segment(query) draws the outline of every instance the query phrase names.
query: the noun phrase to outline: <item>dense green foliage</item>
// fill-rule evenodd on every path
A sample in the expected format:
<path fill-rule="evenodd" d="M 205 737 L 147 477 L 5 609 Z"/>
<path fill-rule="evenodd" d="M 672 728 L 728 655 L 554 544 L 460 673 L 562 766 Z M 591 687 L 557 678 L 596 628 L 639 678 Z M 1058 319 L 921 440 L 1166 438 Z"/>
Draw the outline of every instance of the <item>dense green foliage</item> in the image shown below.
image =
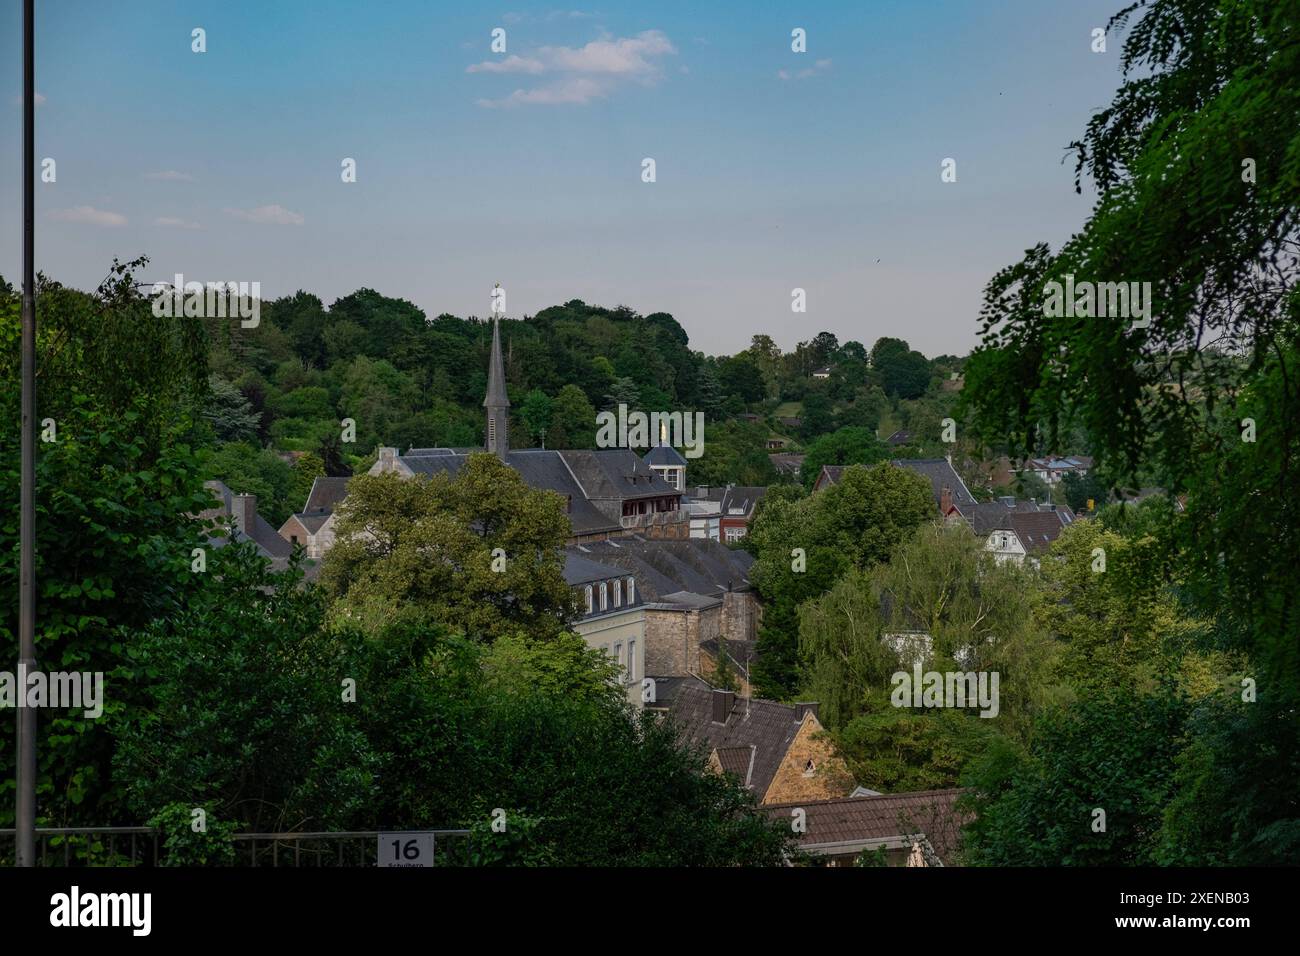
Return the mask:
<path fill-rule="evenodd" d="M 1033 449 L 1077 428 L 1116 482 L 1152 482 L 1186 496 L 1186 514 L 1169 509 L 1131 530 L 1112 520 L 1113 529 L 1130 538 L 1129 593 L 1114 588 L 1111 607 L 1071 587 L 1092 618 L 1075 639 L 1080 701 L 1070 713 L 1048 715 L 1029 755 L 980 776 L 985 800 L 975 850 L 988 861 L 1246 863 L 1294 861 L 1300 849 L 1300 810 L 1294 787 L 1300 755 L 1300 506 L 1295 477 L 1300 471 L 1300 299 L 1296 237 L 1300 221 L 1300 5 L 1294 0 L 1144 0 L 1122 10 L 1110 27 L 1131 26 L 1123 52 L 1124 81 L 1112 104 L 1094 115 L 1077 149 L 1079 178 L 1089 175 L 1101 193 L 1090 220 L 1055 254 L 1040 244 L 991 280 L 984 299 L 984 344 L 967 362 L 967 394 L 975 423 L 990 440 Z M 1150 281 L 1154 300 L 1149 328 L 1124 319 L 1044 318 L 1044 284 L 1071 274 L 1084 281 Z M 1226 690 L 1185 700 L 1194 665 L 1238 659 L 1250 662 Z M 1078 815 L 1087 804 L 1109 809 L 1111 830 L 1094 834 Z M 1129 679 L 1128 697 L 1091 684 L 1119 673 Z M 1101 763 L 1130 777 L 1117 788 L 1088 769 Z M 1187 613 L 1197 622 L 1181 636 L 1170 625 Z M 1189 653 L 1199 643 L 1211 657 Z"/>

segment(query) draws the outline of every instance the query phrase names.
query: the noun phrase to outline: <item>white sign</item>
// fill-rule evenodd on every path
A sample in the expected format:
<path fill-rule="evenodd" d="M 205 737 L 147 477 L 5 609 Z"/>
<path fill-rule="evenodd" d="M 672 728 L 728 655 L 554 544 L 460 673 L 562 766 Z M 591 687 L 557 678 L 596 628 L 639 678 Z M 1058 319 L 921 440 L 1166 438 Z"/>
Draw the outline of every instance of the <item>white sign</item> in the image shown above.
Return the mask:
<path fill-rule="evenodd" d="M 434 858 L 434 834 L 426 832 L 389 832 L 378 834 L 378 867 L 396 867 L 419 868 L 432 867 Z"/>

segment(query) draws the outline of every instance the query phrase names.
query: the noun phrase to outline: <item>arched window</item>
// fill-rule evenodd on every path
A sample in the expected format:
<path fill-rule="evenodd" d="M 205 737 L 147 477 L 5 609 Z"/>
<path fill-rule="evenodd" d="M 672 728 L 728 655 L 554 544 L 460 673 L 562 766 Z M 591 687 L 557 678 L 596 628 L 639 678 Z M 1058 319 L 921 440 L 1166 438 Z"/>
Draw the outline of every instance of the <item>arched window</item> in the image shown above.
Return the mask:
<path fill-rule="evenodd" d="M 635 596 L 635 584 L 633 578 L 629 577 L 626 582 L 626 586 L 627 600 L 628 604 L 634 604 L 636 599 Z"/>
<path fill-rule="evenodd" d="M 603 611 L 608 609 L 608 589 L 607 582 L 602 582 L 600 585 L 600 610 Z"/>
<path fill-rule="evenodd" d="M 593 596 L 593 589 L 591 585 L 587 585 L 585 589 L 586 612 L 589 614 L 593 613 L 594 609 Z"/>
<path fill-rule="evenodd" d="M 613 606 L 617 608 L 621 606 L 622 602 L 622 583 L 618 580 L 613 581 Z"/>

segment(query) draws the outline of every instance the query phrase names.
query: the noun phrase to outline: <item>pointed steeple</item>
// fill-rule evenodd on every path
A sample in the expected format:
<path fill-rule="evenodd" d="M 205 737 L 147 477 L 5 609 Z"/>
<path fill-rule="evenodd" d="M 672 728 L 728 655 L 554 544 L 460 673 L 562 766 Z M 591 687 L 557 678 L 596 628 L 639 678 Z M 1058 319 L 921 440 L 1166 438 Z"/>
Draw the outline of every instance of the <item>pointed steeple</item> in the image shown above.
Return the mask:
<path fill-rule="evenodd" d="M 488 452 L 496 454 L 504 460 L 508 451 L 508 411 L 510 404 L 506 390 L 503 362 L 501 352 L 499 326 L 499 318 L 494 316 L 493 333 L 487 389 L 483 405 L 486 410 L 486 435 L 485 448 Z"/>

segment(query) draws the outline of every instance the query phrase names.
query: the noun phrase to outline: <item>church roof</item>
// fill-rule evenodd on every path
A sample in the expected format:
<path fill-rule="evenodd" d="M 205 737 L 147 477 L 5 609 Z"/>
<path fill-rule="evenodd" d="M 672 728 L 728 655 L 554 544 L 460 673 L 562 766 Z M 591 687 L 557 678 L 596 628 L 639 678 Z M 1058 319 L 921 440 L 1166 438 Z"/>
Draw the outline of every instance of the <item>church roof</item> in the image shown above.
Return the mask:
<path fill-rule="evenodd" d="M 506 392 L 504 371 L 501 353 L 499 326 L 499 319 L 493 318 L 493 333 L 487 390 L 483 403 L 483 407 L 509 407 L 510 403 Z"/>

